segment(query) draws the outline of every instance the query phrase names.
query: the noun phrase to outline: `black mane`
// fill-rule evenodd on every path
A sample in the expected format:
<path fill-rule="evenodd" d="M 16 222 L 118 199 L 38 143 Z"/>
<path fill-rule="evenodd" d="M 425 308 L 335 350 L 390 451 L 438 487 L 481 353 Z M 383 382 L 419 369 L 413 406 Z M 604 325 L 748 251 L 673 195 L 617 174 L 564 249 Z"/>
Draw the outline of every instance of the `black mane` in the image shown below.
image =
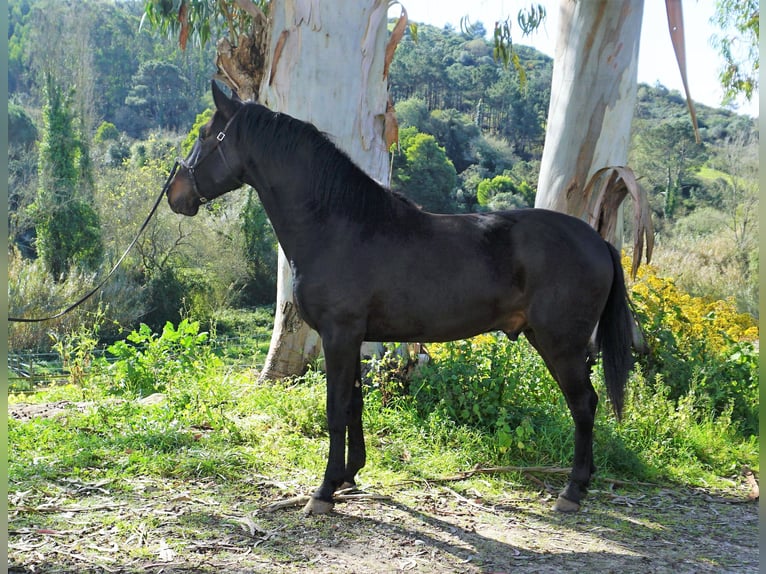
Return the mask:
<path fill-rule="evenodd" d="M 332 215 L 336 215 L 369 225 L 386 223 L 403 210 L 419 210 L 418 206 L 406 197 L 383 186 L 369 176 L 313 124 L 296 119 L 286 114 L 272 111 L 258 104 L 247 104 L 242 111 L 243 132 L 254 139 L 253 145 L 263 145 L 266 153 L 278 164 L 284 165 L 286 159 L 297 157 L 302 164 L 298 166 L 292 161 L 292 169 L 305 169 L 309 195 L 308 201 L 319 217 L 323 219 Z"/>

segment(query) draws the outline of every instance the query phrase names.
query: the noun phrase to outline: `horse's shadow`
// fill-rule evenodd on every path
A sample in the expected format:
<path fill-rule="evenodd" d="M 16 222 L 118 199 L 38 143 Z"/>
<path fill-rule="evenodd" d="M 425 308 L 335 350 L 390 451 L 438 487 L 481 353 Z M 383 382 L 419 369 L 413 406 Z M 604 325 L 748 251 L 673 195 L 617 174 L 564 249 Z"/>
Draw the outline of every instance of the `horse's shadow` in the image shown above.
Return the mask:
<path fill-rule="evenodd" d="M 721 514 L 709 506 L 728 502 L 722 498 L 659 490 L 653 495 L 629 493 L 622 497 L 604 491 L 595 493 L 581 513 L 562 514 L 535 504 L 502 503 L 491 507 L 496 518 L 491 526 L 471 521 L 469 526 L 460 525 L 393 499 L 381 503 L 393 512 L 407 515 L 410 520 L 384 520 L 376 517 L 351 515 L 342 518 L 370 526 L 369 530 L 385 533 L 388 538 L 415 541 L 435 559 L 440 555 L 448 562 L 465 565 L 465 571 L 496 572 L 569 572 L 602 571 L 637 572 L 758 572 L 758 542 L 756 533 L 743 540 L 742 533 L 748 531 L 747 524 L 741 532 L 720 533 Z M 751 504 L 731 506 L 737 523 L 757 523 L 757 509 Z M 514 543 L 513 538 L 520 534 L 524 540 Z M 345 514 L 342 505 L 337 513 Z M 669 513 L 665 507 L 676 507 Z"/>

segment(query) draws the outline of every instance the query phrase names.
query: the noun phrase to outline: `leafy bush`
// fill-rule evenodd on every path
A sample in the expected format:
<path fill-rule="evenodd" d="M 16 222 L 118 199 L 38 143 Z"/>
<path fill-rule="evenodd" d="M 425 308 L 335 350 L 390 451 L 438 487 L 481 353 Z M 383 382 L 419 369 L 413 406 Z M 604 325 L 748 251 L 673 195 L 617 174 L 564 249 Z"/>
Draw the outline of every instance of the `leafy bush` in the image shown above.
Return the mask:
<path fill-rule="evenodd" d="M 751 315 L 738 313 L 733 299 L 715 301 L 689 295 L 677 287 L 672 279 L 660 277 L 654 267 L 645 266 L 640 269 L 636 283 L 631 287 L 631 296 L 651 352 L 639 360 L 648 381 L 661 379 L 668 388 L 670 400 L 679 400 L 692 390 L 710 400 L 710 408 L 718 415 L 731 408 L 732 419 L 739 422 L 743 433 L 756 435 L 758 422 L 758 350 L 755 344 L 758 336 L 758 329 Z"/>
<path fill-rule="evenodd" d="M 660 374 L 651 381 L 642 375 L 639 368 L 639 373 L 633 377 L 628 388 L 630 399 L 627 403 L 622 423 L 616 430 L 622 450 L 640 458 L 643 473 L 648 479 L 665 478 L 695 483 L 707 472 L 711 471 L 718 476 L 728 477 L 738 473 L 744 461 L 753 459 L 757 456 L 758 444 L 755 435 L 743 439 L 738 424 L 732 420 L 731 407 L 716 415 L 710 407 L 710 399 L 693 384 L 685 395 L 676 400 L 671 398 L 671 389 Z M 611 450 L 616 442 L 610 440 L 606 447 Z M 618 457 L 611 456 L 609 462 L 613 464 Z"/>
<path fill-rule="evenodd" d="M 106 349 L 117 359 L 109 368 L 111 376 L 110 389 L 112 393 L 143 396 L 162 391 L 172 382 L 177 386 L 187 378 L 197 377 L 198 371 L 220 366 L 220 362 L 213 354 L 208 345 L 208 333 L 199 331 L 199 323 L 183 319 L 176 329 L 169 321 L 158 336 L 146 324 L 142 324 L 138 330 L 129 334 L 126 340 L 117 341 Z"/>
<path fill-rule="evenodd" d="M 112 122 L 102 121 L 97 128 L 93 141 L 96 146 L 108 141 L 115 141 L 120 137 L 120 132 Z"/>
<path fill-rule="evenodd" d="M 415 398 L 418 410 L 424 416 L 433 411 L 458 424 L 479 428 L 494 435 L 497 449 L 501 453 L 529 449 L 550 424 L 551 419 L 558 419 L 563 424 L 555 426 L 568 436 L 571 432 L 571 422 L 564 399 L 540 357 L 524 339 L 514 342 L 501 335 L 487 334 L 470 339 L 428 346 L 432 361 L 417 371 L 411 384 L 411 391 Z"/>
<path fill-rule="evenodd" d="M 214 109 L 208 108 L 196 115 L 196 116 L 193 126 L 181 143 L 181 152 L 184 157 L 190 152 L 199 135 L 201 127 L 205 125 L 212 117 L 214 113 Z"/>

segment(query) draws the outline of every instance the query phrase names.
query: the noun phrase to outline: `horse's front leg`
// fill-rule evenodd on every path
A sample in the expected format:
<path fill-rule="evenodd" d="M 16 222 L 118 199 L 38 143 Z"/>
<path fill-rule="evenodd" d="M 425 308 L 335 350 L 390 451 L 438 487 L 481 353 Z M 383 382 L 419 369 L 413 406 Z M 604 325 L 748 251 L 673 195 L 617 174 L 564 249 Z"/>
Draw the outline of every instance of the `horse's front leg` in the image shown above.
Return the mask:
<path fill-rule="evenodd" d="M 322 336 L 325 357 L 327 384 L 327 418 L 330 443 L 327 465 L 323 481 L 304 508 L 305 514 L 323 514 L 331 511 L 333 507 L 333 494 L 348 478 L 346 462 L 346 430 L 350 423 L 355 394 L 355 380 L 359 365 L 359 351 L 361 343 L 347 337 L 340 339 Z M 355 430 L 353 434 L 355 444 L 361 437 Z M 357 445 L 355 459 L 355 465 L 359 462 Z M 361 405 L 360 407 L 359 426 L 361 426 Z"/>
<path fill-rule="evenodd" d="M 357 356 L 356 369 L 353 385 L 348 424 L 348 455 L 346 467 L 346 473 L 341 488 L 350 488 L 355 486 L 355 477 L 358 471 L 365 466 L 366 458 L 366 452 L 364 440 L 362 421 L 363 402 L 363 398 L 361 374 L 361 364 Z"/>

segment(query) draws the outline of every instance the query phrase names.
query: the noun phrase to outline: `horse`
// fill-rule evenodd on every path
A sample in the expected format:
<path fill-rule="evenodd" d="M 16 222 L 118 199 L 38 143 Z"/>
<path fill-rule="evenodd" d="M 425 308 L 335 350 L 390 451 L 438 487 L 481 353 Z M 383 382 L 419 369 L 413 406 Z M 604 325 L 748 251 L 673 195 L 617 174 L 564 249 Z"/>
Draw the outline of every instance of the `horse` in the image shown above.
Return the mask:
<path fill-rule="evenodd" d="M 313 125 L 226 93 L 213 80 L 214 116 L 205 124 L 187 158 L 179 160 L 167 189 L 168 206 L 177 213 L 193 217 L 206 202 L 247 184 L 256 190 L 293 272 L 294 299 L 301 318 L 320 335 L 326 363 L 326 411 L 329 434 L 329 453 L 323 480 L 303 509 L 308 515 L 331 512 L 335 490 L 354 487 L 366 457 L 362 420 L 363 397 L 361 382 L 360 348 L 363 341 L 442 342 L 467 338 L 486 332 L 502 331 L 514 341 L 522 332 L 540 355 L 564 396 L 574 422 L 574 458 L 567 484 L 554 503 L 554 510 L 571 513 L 579 510 L 593 473 L 593 428 L 598 399 L 589 376 L 600 351 L 608 397 L 618 418 L 623 408 L 626 383 L 633 364 L 632 349 L 634 326 L 618 251 L 585 222 L 572 216 L 540 208 L 451 215 L 430 213 L 373 180 Z"/>

